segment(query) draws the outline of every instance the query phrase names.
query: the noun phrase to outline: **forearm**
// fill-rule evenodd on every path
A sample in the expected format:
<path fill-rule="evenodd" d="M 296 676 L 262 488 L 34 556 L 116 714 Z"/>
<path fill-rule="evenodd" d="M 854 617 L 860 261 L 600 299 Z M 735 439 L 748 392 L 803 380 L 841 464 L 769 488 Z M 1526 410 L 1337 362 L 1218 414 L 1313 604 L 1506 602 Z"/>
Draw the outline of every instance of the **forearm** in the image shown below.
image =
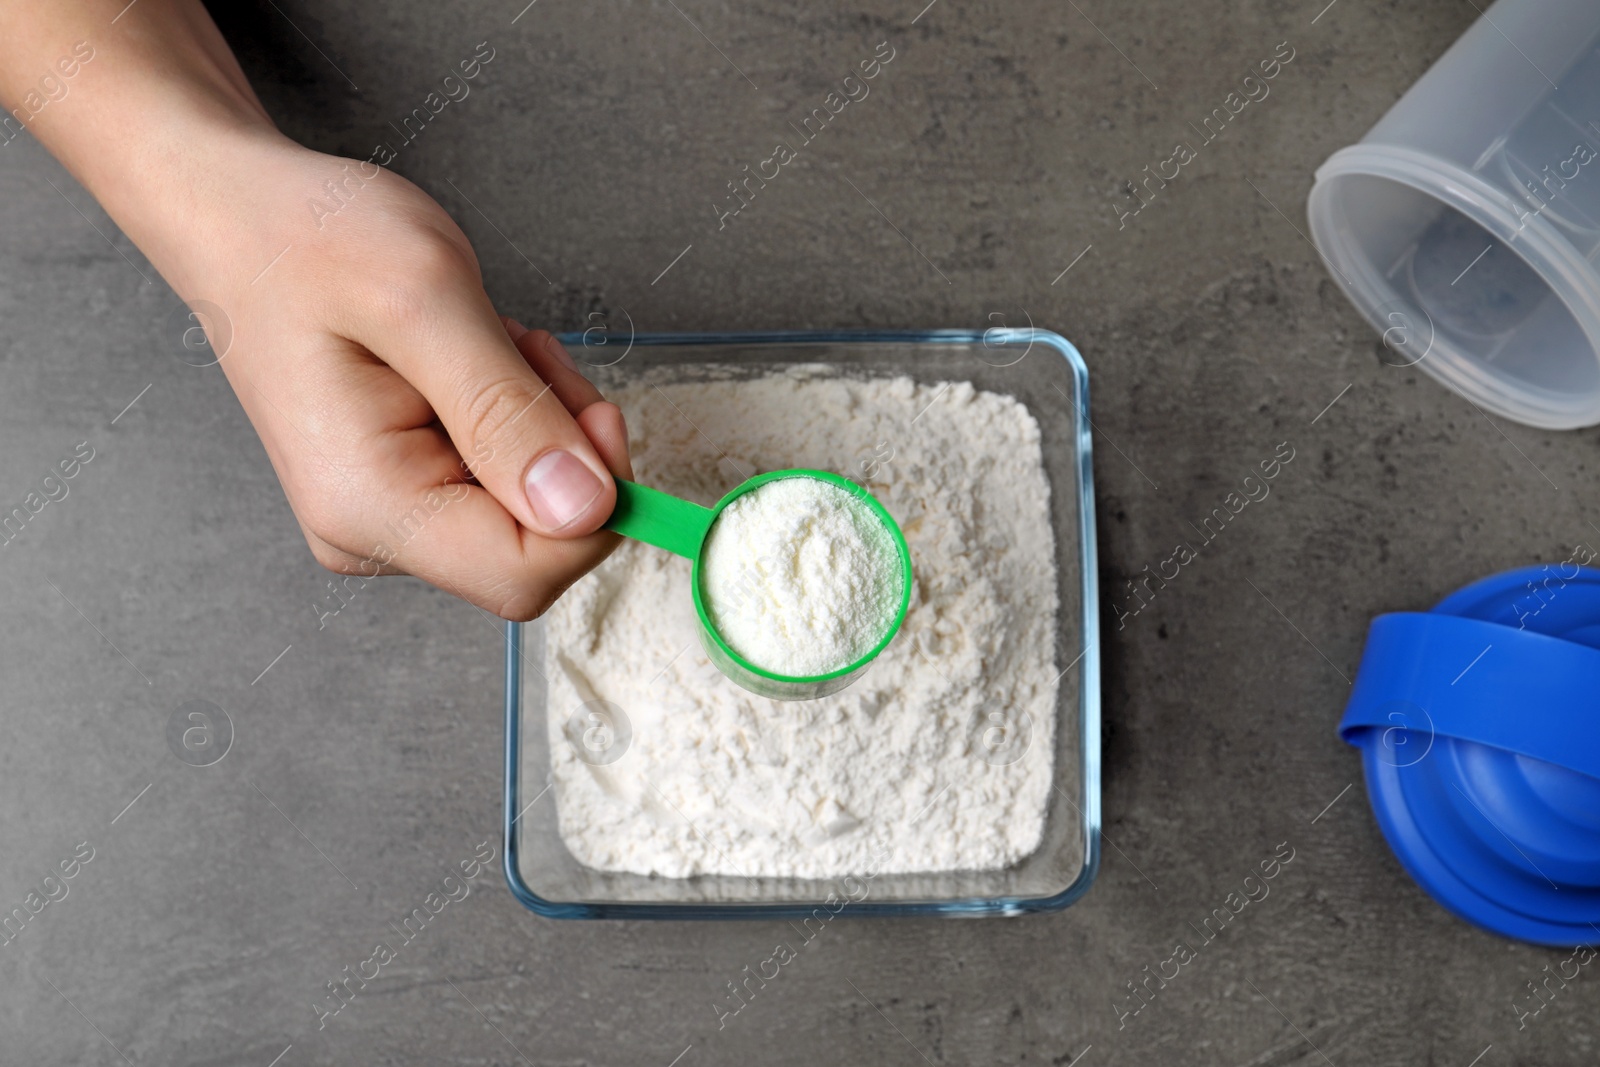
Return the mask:
<path fill-rule="evenodd" d="M 0 0 L 0 102 L 7 108 L 6 135 L 25 128 L 54 153 L 171 280 L 183 229 L 206 225 L 193 209 L 224 197 L 230 170 L 222 156 L 280 138 L 219 32 L 198 0 L 82 0 L 42 3 L 37 0 Z"/>

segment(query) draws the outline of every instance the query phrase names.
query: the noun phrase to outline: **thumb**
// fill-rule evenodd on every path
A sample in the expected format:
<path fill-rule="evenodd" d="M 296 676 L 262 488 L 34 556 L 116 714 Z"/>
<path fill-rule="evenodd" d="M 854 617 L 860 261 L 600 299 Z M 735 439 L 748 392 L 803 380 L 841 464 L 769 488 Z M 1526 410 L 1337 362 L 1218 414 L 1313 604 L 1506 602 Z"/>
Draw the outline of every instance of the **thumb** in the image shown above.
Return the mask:
<path fill-rule="evenodd" d="M 609 468 L 549 383 L 539 376 L 509 339 L 486 294 L 477 285 L 461 284 L 435 288 L 424 300 L 425 307 L 374 325 L 371 338 L 356 338 L 410 382 L 429 403 L 463 458 L 463 477 L 469 473 L 524 527 L 548 537 L 573 540 L 596 532 L 615 508 L 616 490 Z"/>

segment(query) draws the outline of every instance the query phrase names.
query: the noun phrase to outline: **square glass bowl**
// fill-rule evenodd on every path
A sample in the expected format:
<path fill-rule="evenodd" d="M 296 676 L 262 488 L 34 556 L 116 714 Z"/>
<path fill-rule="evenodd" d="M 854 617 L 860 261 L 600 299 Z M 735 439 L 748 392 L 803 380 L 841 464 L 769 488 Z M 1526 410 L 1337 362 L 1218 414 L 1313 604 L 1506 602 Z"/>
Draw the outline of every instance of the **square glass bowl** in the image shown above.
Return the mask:
<path fill-rule="evenodd" d="M 1063 909 L 1087 891 L 1098 868 L 1100 817 L 1100 701 L 1096 561 L 1087 370 L 1079 352 L 1060 335 L 1037 329 L 997 328 L 984 331 L 759 333 L 619 335 L 590 331 L 560 336 L 602 392 L 630 382 L 677 383 L 704 380 L 755 379 L 803 365 L 808 371 L 857 380 L 904 376 L 921 383 L 970 381 L 976 388 L 1013 397 L 1038 421 L 1046 479 L 1050 486 L 1049 517 L 1056 542 L 1058 583 L 1057 662 L 1066 666 L 1057 682 L 1053 785 L 1040 846 L 1008 869 L 815 879 L 704 875 L 682 879 L 597 870 L 576 861 L 559 833 L 555 798 L 539 803 L 551 786 L 548 717 L 570 709 L 549 709 L 543 671 L 547 638 L 542 622 L 506 624 L 504 869 L 513 895 L 540 915 L 558 918 L 790 918 L 883 915 L 1001 916 Z M 853 886 L 867 886 L 858 899 Z"/>

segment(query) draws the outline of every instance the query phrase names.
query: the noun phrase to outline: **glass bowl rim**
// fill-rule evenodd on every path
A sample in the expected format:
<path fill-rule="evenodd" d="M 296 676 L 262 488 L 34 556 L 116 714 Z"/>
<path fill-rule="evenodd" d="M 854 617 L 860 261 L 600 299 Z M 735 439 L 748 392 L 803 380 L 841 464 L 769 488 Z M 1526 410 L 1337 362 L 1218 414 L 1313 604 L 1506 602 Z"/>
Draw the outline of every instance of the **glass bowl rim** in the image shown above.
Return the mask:
<path fill-rule="evenodd" d="M 1072 883 L 1057 893 L 1043 897 L 1007 896 L 898 901 L 861 900 L 838 914 L 856 917 L 993 917 L 1060 911 L 1078 900 L 1091 887 L 1100 866 L 1101 795 L 1099 619 L 1088 368 L 1076 347 L 1058 333 L 1036 328 L 993 327 L 985 330 L 761 331 L 655 333 L 630 333 L 628 345 L 675 346 L 869 344 L 983 344 L 986 348 L 1039 343 L 1057 352 L 1067 363 L 1075 384 L 1074 418 L 1077 441 L 1080 590 L 1081 678 L 1079 689 L 1079 743 L 1083 762 L 1080 800 L 1076 805 L 1084 838 L 1084 864 Z M 822 901 L 726 903 L 662 902 L 592 902 L 547 900 L 534 892 L 521 874 L 516 822 L 520 815 L 521 711 L 521 623 L 505 622 L 505 738 L 502 843 L 502 870 L 513 896 L 528 909 L 546 918 L 689 920 L 800 919 L 824 906 Z M 559 333 L 555 338 L 564 345 L 585 345 L 590 331 Z"/>

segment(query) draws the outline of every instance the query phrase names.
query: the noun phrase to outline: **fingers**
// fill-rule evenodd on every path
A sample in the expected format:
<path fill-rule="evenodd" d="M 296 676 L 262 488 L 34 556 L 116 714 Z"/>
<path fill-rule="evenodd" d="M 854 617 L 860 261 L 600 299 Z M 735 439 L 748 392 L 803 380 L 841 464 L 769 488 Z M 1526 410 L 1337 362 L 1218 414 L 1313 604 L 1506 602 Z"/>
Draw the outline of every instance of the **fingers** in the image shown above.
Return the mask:
<path fill-rule="evenodd" d="M 409 490 L 391 486 L 380 495 L 387 503 L 388 516 L 376 527 L 379 539 L 371 557 L 389 573 L 399 571 L 415 575 L 503 618 L 524 622 L 543 613 L 570 585 L 607 556 L 619 538 L 605 531 L 582 538 L 552 539 L 525 529 L 488 491 L 479 486 L 443 480 L 460 462 L 448 440 L 439 431 L 415 430 L 413 435 L 434 434 L 433 456 L 415 464 L 419 472 L 432 473 L 432 482 L 413 482 Z M 407 447 L 416 454 L 428 446 L 414 442 Z"/>
<path fill-rule="evenodd" d="M 616 405 L 603 401 L 601 393 L 579 370 L 575 362 L 558 340 L 544 330 L 530 331 L 515 320 L 502 318 L 509 335 L 534 371 L 551 386 L 569 412 L 574 416 L 613 476 L 631 480 L 633 476 L 627 445 L 627 433 L 621 410 Z"/>
<path fill-rule="evenodd" d="M 634 477 L 628 450 L 628 436 L 622 411 L 614 404 L 602 401 L 589 406 L 579 415 L 577 421 L 608 467 L 614 477 L 632 481 Z"/>
<path fill-rule="evenodd" d="M 399 567 L 382 565 L 373 557 L 360 557 L 353 553 L 344 550 L 324 540 L 312 531 L 304 522 L 299 522 L 300 527 L 317 562 L 326 569 L 336 573 L 369 577 L 394 575 L 403 573 Z"/>
<path fill-rule="evenodd" d="M 428 523 L 397 548 L 393 562 L 407 572 L 447 590 L 503 618 L 523 622 L 541 615 L 572 583 L 603 560 L 620 539 L 606 532 L 579 539 L 552 540 L 530 532 L 515 522 L 489 493 L 480 487 L 456 483 L 442 502 L 422 500 L 429 513 Z"/>
<path fill-rule="evenodd" d="M 413 264 L 404 283 L 396 283 L 356 328 L 356 339 L 397 371 L 426 398 L 479 483 L 523 527 L 553 539 L 581 538 L 596 532 L 614 508 L 616 496 L 610 462 L 603 460 L 567 407 L 568 402 L 581 411 L 598 400 L 598 393 L 574 370 L 560 369 L 558 357 L 535 340 L 529 343 L 536 360 L 513 344 L 460 254 L 441 246 L 423 263 Z M 534 361 L 550 376 L 548 380 L 535 370 Z"/>
<path fill-rule="evenodd" d="M 631 477 L 626 429 L 620 410 L 602 398 L 550 334 L 500 320 L 467 294 L 438 298 L 432 314 L 455 318 L 457 337 L 447 336 L 416 315 L 405 315 L 387 328 L 377 323 L 353 339 L 384 361 L 373 366 L 379 381 L 363 383 L 364 408 L 384 408 L 386 428 L 368 424 L 363 434 L 371 464 L 345 473 L 360 485 L 343 487 L 342 498 L 365 501 L 358 514 L 337 510 L 320 524 L 303 525 L 317 558 L 332 570 L 413 574 L 504 618 L 523 621 L 540 615 L 570 584 L 602 560 L 618 542 L 614 534 L 595 531 L 614 505 L 613 477 Z M 562 463 L 582 463 L 585 475 L 610 491 L 576 521 L 561 525 L 538 513 L 524 477 L 559 451 Z M 472 405 L 461 400 L 486 379 L 518 391 L 522 406 L 497 419 L 470 417 Z M 369 421 L 353 411 L 346 423 Z M 469 472 L 481 485 L 463 483 Z"/>
<path fill-rule="evenodd" d="M 371 464 L 349 473 L 344 498 L 361 502 L 357 510 L 340 509 L 301 523 L 316 559 L 331 570 L 368 577 L 399 573 L 413 574 L 503 618 L 524 621 L 539 616 L 565 589 L 610 553 L 619 538 L 604 531 L 583 538 L 552 539 L 526 529 L 487 490 L 461 481 L 462 460 L 444 431 L 435 424 L 388 432 L 371 443 Z M 317 512 L 309 502 L 329 497 L 329 487 L 313 487 L 296 505 L 297 512 Z"/>
<path fill-rule="evenodd" d="M 509 336 L 532 370 L 543 380 L 550 384 L 565 407 L 575 417 L 591 404 L 601 400 L 601 393 L 579 370 L 575 362 L 562 345 L 545 330 L 529 330 L 513 319 L 502 319 Z"/>

